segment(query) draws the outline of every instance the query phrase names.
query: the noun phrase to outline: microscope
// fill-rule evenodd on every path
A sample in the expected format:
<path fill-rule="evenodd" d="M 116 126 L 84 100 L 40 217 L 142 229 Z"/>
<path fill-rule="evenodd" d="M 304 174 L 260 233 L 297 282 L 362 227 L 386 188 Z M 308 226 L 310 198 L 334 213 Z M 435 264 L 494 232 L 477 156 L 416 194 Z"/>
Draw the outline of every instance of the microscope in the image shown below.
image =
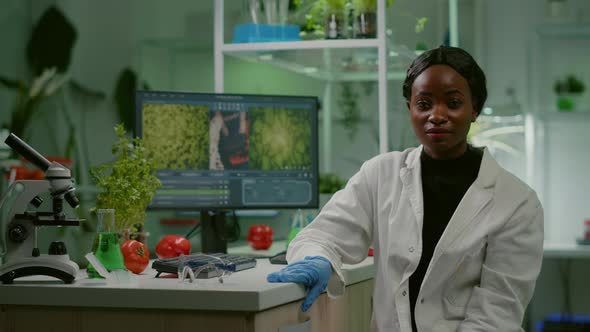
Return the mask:
<path fill-rule="evenodd" d="M 83 219 L 73 219 L 67 218 L 63 210 L 63 199 L 73 208 L 79 207 L 79 201 L 74 192 L 74 188 L 70 170 L 59 163 L 49 161 L 17 136 L 11 133 L 6 139 L 5 143 L 26 159 L 45 172 L 45 180 L 18 180 L 11 185 L 0 200 L 0 252 L 2 259 L 0 266 L 0 280 L 5 284 L 11 284 L 16 278 L 35 275 L 46 275 L 60 279 L 67 284 L 72 283 L 79 271 L 79 267 L 75 262 L 71 261 L 64 243 L 60 241 L 53 241 L 50 245 L 47 254 L 42 254 L 38 246 L 38 236 L 39 228 L 43 226 L 78 226 Z M 42 205 L 43 201 L 40 195 L 49 191 L 52 202 L 52 211 L 34 211 Z"/>

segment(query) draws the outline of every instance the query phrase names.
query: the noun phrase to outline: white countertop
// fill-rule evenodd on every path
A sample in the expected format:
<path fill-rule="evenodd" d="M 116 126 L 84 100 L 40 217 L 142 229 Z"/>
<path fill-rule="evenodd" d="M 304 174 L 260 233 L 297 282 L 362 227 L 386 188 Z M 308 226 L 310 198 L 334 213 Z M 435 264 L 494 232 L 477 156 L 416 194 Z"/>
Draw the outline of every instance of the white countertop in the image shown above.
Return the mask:
<path fill-rule="evenodd" d="M 257 264 L 255 268 L 234 273 L 220 284 L 216 278 L 208 279 L 199 279 L 194 283 L 181 283 L 175 278 L 155 278 L 156 272 L 151 267 L 139 275 L 134 275 L 130 281 L 121 283 L 87 278 L 85 271 L 81 271 L 73 284 L 65 285 L 59 280 L 43 276 L 35 276 L 16 279 L 12 285 L 0 285 L 0 304 L 93 307 L 213 310 L 248 311 L 259 311 L 302 299 L 306 293 L 304 286 L 291 283 L 270 283 L 265 280 L 269 273 L 280 270 L 285 265 L 273 265 L 266 259 L 257 259 Z M 347 285 L 354 284 L 374 277 L 373 256 L 357 265 L 344 265 L 344 273 Z"/>
<path fill-rule="evenodd" d="M 268 258 L 257 259 L 257 267 L 236 273 L 225 279 L 223 285 L 216 279 L 199 279 L 194 283 L 181 283 L 175 278 L 155 278 L 156 271 L 149 268 L 140 275 L 133 275 L 132 279 L 125 282 L 114 282 L 87 278 L 83 269 L 72 285 L 66 285 L 56 279 L 43 276 L 28 277 L 16 279 L 13 285 L 0 285 L 0 304 L 63 306 L 88 307 L 176 309 L 205 310 L 260 311 L 304 298 L 306 292 L 303 286 L 290 283 L 267 283 L 266 275 L 279 270 L 285 266 L 269 264 Z M 590 258 L 590 246 L 580 245 L 573 243 L 544 243 L 544 258 Z M 357 265 L 345 265 L 344 270 L 347 286 L 373 278 L 375 273 L 373 258 L 369 258 Z M 268 256 L 284 250 L 284 243 L 278 242 L 266 251 L 254 251 L 246 246 L 230 248 L 229 253 L 250 254 Z"/>
<path fill-rule="evenodd" d="M 544 258 L 590 258 L 590 245 L 582 245 L 572 242 L 568 242 L 564 243 L 544 243 Z"/>

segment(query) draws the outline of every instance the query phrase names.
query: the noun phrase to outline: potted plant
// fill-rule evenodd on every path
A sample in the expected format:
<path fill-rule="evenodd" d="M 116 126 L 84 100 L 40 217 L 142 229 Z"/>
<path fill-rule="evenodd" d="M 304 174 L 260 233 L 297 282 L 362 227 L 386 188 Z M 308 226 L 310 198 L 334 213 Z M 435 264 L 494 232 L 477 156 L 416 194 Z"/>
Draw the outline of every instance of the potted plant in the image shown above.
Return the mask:
<path fill-rule="evenodd" d="M 554 90 L 557 95 L 557 109 L 560 111 L 572 111 L 579 107 L 579 101 L 585 89 L 584 83 L 572 74 L 573 75 L 568 75 L 565 79 L 561 80 L 557 80 L 554 85 Z"/>
<path fill-rule="evenodd" d="M 305 40 L 316 39 L 338 39 L 344 37 L 344 29 L 345 7 L 349 0 L 299 0 L 295 1 L 293 20 L 300 25 L 300 37 Z"/>
<path fill-rule="evenodd" d="M 85 105 L 80 110 L 87 108 L 86 103 L 90 101 L 104 99 L 105 95 L 101 92 L 91 90 L 72 78 L 68 73 L 73 57 L 73 51 L 78 35 L 77 29 L 57 6 L 49 6 L 42 14 L 31 30 L 31 34 L 27 42 L 23 58 L 26 62 L 27 68 L 32 77 L 22 79 L 0 75 L 0 87 L 5 87 L 15 92 L 15 103 L 7 123 L 1 125 L 17 136 L 27 140 L 31 133 L 39 128 L 30 128 L 35 119 L 44 112 L 55 112 L 53 116 L 58 117 L 57 113 L 62 113 L 65 123 L 61 124 L 68 132 L 64 151 L 56 152 L 71 162 L 75 159 L 73 172 L 78 184 L 86 184 L 85 171 L 88 160 L 85 145 L 84 128 L 80 129 L 80 123 L 75 124 L 73 115 L 70 109 L 77 109 L 69 105 L 69 94 L 85 98 Z M 48 139 L 54 140 L 55 146 L 62 146 L 59 141 L 59 135 L 53 135 L 48 131 Z M 52 99 L 59 104 L 47 103 L 47 99 Z M 83 111 L 80 116 L 85 117 Z"/>
<path fill-rule="evenodd" d="M 151 161 L 146 156 L 142 140 L 138 138 L 130 139 L 126 137 L 126 132 L 122 123 L 115 127 L 117 139 L 112 148 L 112 152 L 116 157 L 114 161 L 104 165 L 93 167 L 90 172 L 92 177 L 100 191 L 97 197 L 97 206 L 92 210 L 101 209 L 115 209 L 115 227 L 121 232 L 140 232 L 143 228 L 147 206 L 153 199 L 156 189 L 160 187 L 161 183 L 155 175 L 155 169 Z"/>
<path fill-rule="evenodd" d="M 325 39 L 325 34 L 323 20 L 324 11 L 325 4 L 324 0 L 318 1 L 309 1 L 299 0 L 294 7 L 294 12 L 291 19 L 300 26 L 300 38 L 304 40 L 308 40 Z"/>
<path fill-rule="evenodd" d="M 322 208 L 331 198 L 334 193 L 344 188 L 346 184 L 346 181 L 337 175 L 333 173 L 324 173 L 319 175 L 319 181 L 318 186 L 319 184 L 320 202 L 320 208 Z"/>
<path fill-rule="evenodd" d="M 356 17 L 356 27 L 355 38 L 376 38 L 377 14 L 377 0 L 352 0 L 352 7 L 354 14 Z M 422 32 L 428 20 L 426 17 L 416 17 L 408 13 L 400 13 L 404 16 L 411 17 L 416 20 L 415 30 L 416 34 Z M 394 2 L 394 0 L 386 0 L 386 7 L 389 8 Z"/>
<path fill-rule="evenodd" d="M 352 0 L 354 14 L 356 17 L 357 22 L 356 37 L 359 38 L 376 38 L 377 14 L 376 12 L 377 8 L 377 0 Z M 393 2 L 393 0 L 386 0 L 386 6 L 389 7 Z"/>

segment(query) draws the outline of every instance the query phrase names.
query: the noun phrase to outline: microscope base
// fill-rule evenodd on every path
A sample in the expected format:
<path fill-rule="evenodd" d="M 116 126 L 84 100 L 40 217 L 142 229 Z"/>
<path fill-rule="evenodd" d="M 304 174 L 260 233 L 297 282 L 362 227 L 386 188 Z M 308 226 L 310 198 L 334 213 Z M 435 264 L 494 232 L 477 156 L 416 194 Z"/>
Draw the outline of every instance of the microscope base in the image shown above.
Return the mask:
<path fill-rule="evenodd" d="M 78 265 L 74 262 L 69 260 L 69 255 L 42 255 L 38 257 L 24 257 L 11 262 L 10 261 L 0 267 L 0 281 L 4 284 L 12 284 L 14 279 L 27 276 L 40 275 L 44 275 L 57 278 L 68 284 L 72 283 L 75 279 L 79 271 Z"/>

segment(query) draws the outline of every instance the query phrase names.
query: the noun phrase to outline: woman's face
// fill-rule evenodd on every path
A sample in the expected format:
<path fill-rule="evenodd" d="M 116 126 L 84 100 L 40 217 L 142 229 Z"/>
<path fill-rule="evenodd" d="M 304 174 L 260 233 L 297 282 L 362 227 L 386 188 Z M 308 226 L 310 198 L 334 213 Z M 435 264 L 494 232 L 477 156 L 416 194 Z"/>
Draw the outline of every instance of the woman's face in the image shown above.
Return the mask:
<path fill-rule="evenodd" d="M 408 105 L 414 130 L 417 136 L 423 145 L 426 153 L 434 159 L 451 159 L 459 157 L 467 150 L 467 135 L 472 121 L 476 118 L 477 114 L 474 109 L 470 89 L 465 78 L 449 66 L 445 65 L 433 65 L 426 69 L 414 80 L 411 91 L 411 98 Z"/>

